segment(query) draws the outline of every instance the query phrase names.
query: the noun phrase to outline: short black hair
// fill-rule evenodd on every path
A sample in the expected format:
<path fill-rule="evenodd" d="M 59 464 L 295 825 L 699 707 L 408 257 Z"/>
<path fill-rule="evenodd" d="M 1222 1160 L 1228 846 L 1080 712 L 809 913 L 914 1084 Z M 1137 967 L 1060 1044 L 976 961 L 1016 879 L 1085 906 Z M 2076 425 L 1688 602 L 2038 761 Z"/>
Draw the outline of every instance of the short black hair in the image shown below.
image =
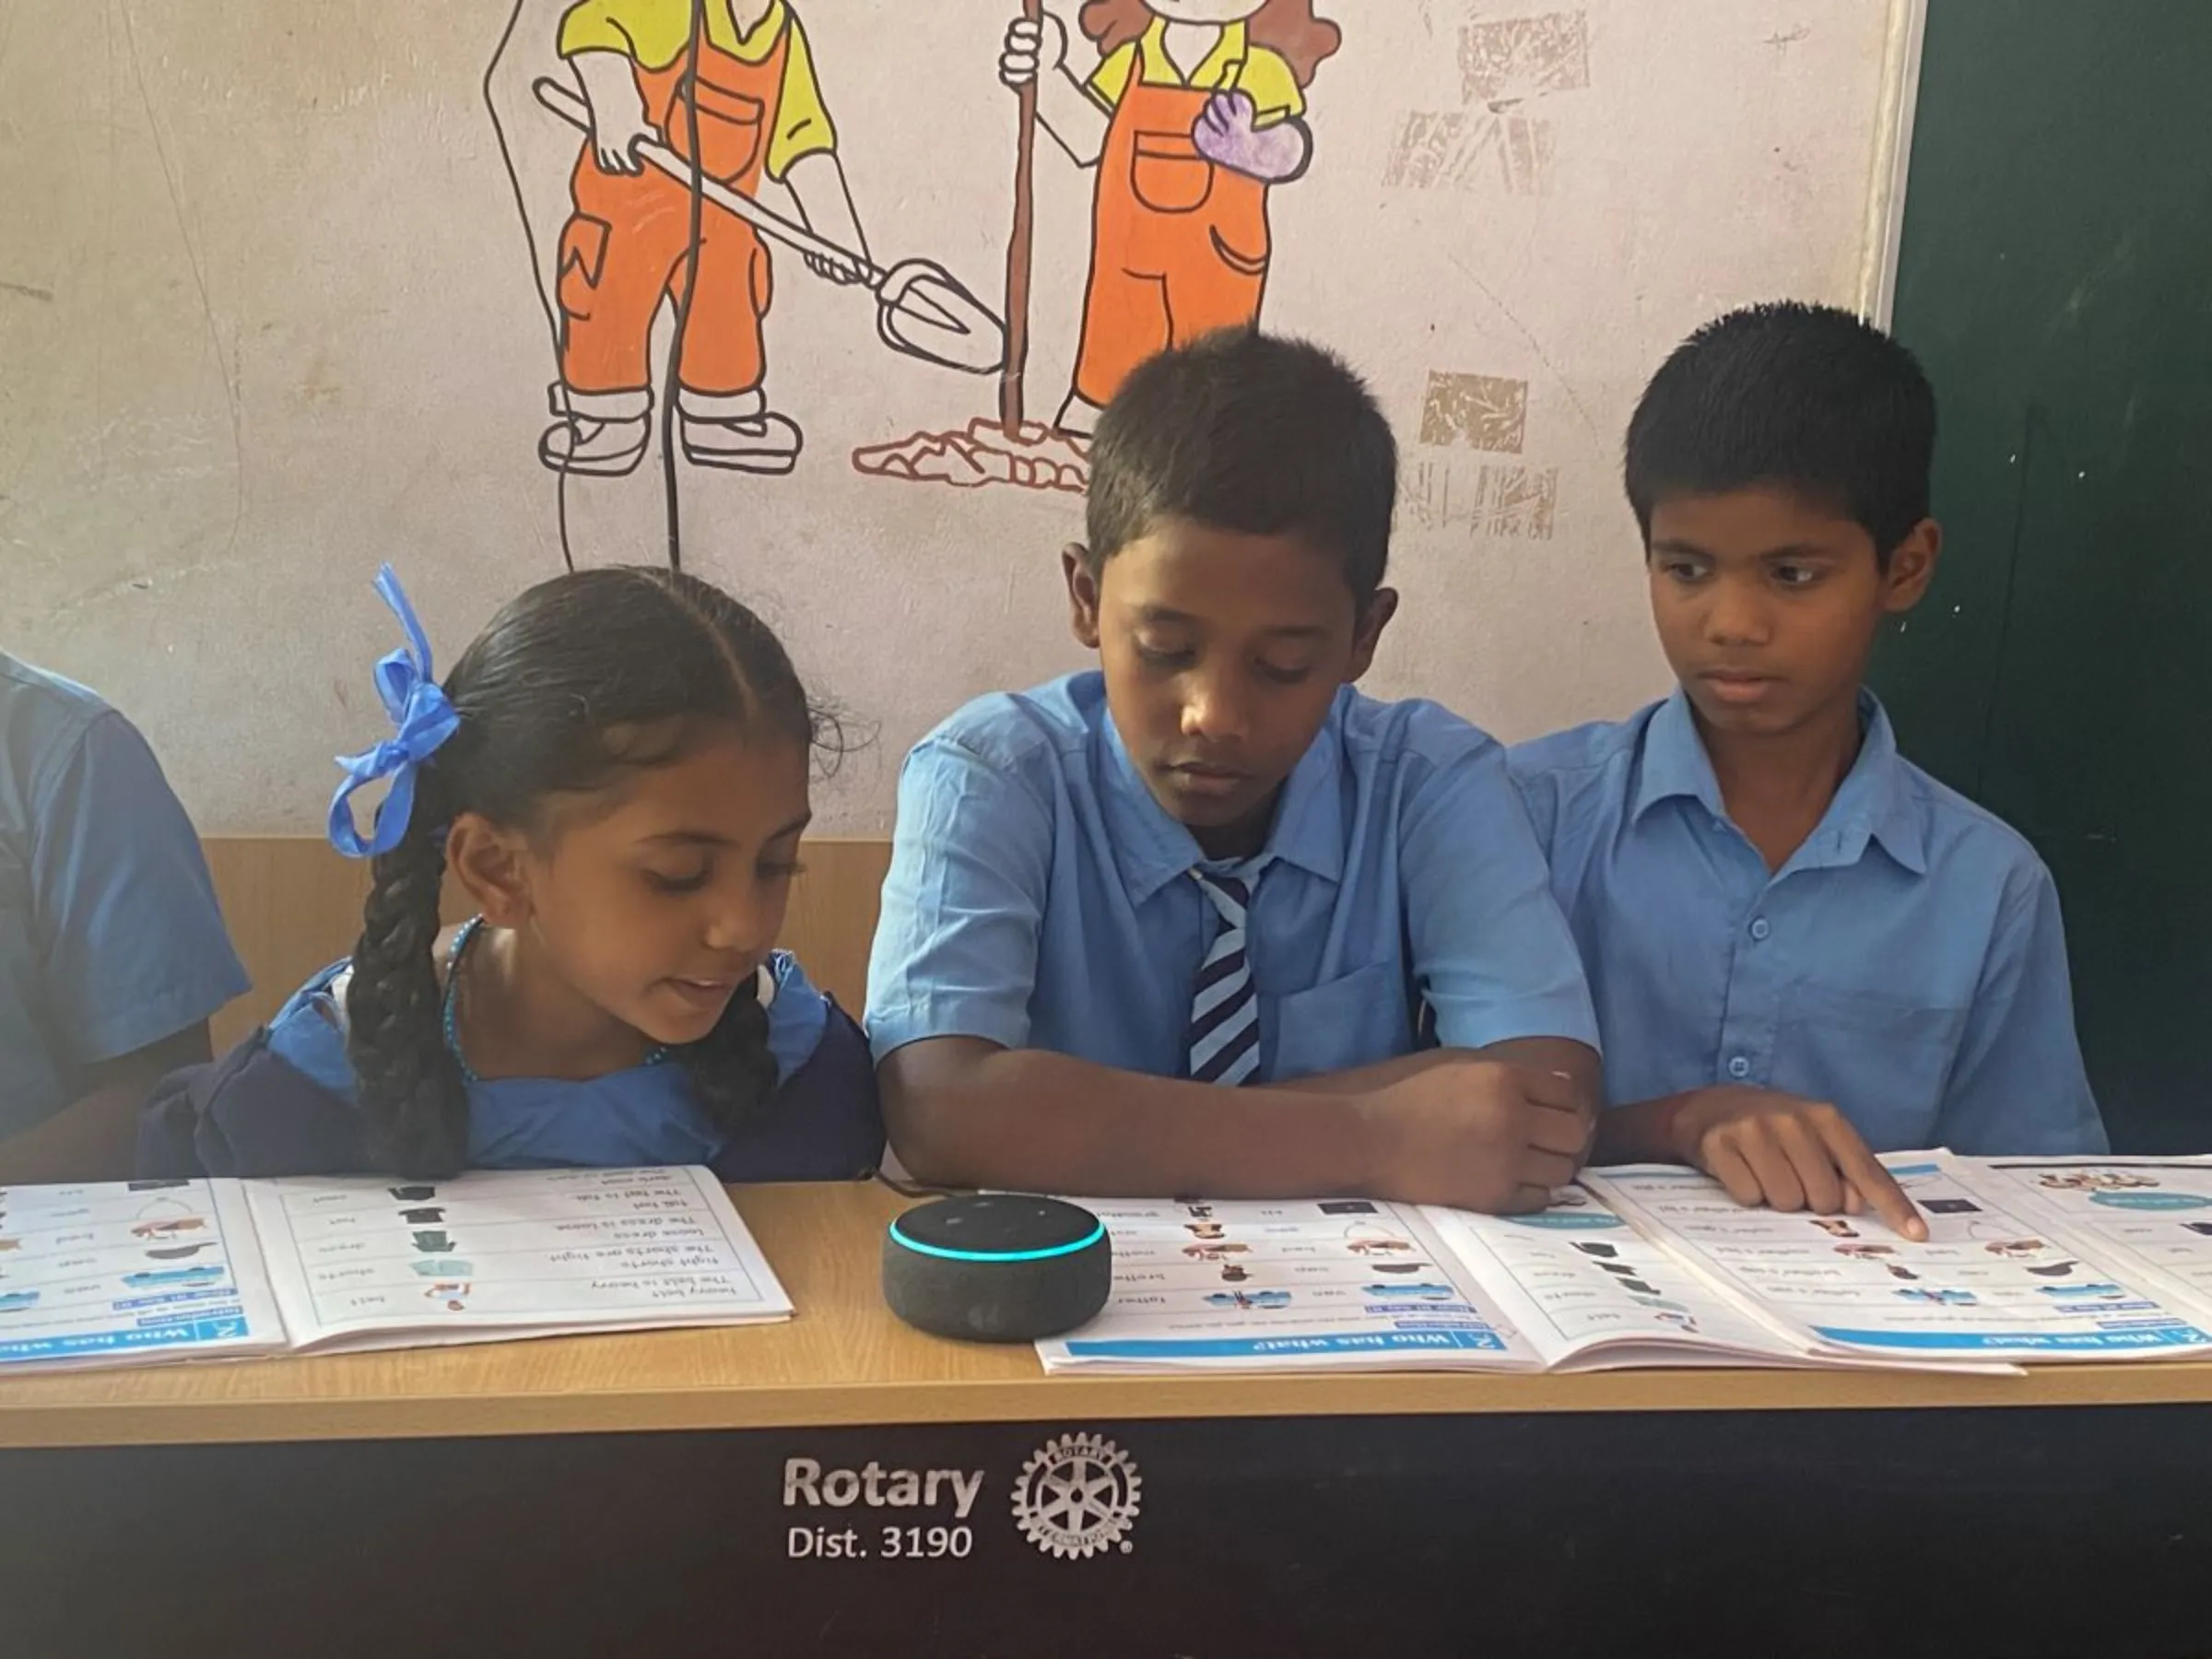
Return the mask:
<path fill-rule="evenodd" d="M 1738 309 L 1700 328 L 1673 352 L 1648 384 L 1630 422 L 1625 447 L 1625 488 L 1647 545 L 1653 508 L 1667 496 L 1719 493 L 1762 486 L 1783 488 L 1841 512 L 1868 531 L 1882 566 L 1916 524 L 1928 517 L 1936 416 L 1934 392 L 1915 357 L 1902 345 L 1848 311 L 1784 300 Z"/>
<path fill-rule="evenodd" d="M 1384 580 L 1396 489 L 1397 451 L 1389 424 L 1364 382 L 1341 359 L 1319 346 L 1243 328 L 1217 332 L 1150 358 L 1131 372 L 1100 417 L 1093 441 L 1087 513 L 1088 565 L 1095 576 L 1107 559 L 1169 517 L 1244 534 L 1296 536 L 1341 559 L 1347 582 L 1362 609 Z"/>

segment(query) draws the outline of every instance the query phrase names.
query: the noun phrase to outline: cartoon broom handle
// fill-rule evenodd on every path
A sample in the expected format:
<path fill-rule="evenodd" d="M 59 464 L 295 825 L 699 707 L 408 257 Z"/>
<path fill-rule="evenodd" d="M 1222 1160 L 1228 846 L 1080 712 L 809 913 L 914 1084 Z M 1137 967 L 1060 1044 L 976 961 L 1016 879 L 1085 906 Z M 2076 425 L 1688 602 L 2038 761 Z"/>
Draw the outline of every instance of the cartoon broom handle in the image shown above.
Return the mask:
<path fill-rule="evenodd" d="M 1034 77 L 1018 88 L 1017 153 L 1014 184 L 1014 217 L 1007 253 L 1005 305 L 1006 325 L 1006 350 L 1000 375 L 998 412 L 1001 427 L 1008 437 L 1018 437 L 1024 419 L 1024 375 L 1029 340 L 1029 321 L 1033 232 L 1034 158 L 1039 88 Z M 1034 23 L 1043 20 L 1043 0 L 1023 0 L 1022 18 Z"/>

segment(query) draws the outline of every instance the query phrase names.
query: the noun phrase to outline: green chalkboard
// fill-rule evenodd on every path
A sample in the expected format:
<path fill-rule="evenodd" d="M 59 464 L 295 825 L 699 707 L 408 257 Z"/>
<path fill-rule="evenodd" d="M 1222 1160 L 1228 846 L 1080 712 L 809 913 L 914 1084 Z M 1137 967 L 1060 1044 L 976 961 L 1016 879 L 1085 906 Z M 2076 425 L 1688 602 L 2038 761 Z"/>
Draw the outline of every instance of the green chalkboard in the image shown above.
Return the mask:
<path fill-rule="evenodd" d="M 1931 0 L 1906 198 L 1894 326 L 1926 363 L 1942 402 L 1935 504 L 1949 535 L 1945 563 L 1927 603 L 1881 642 L 1875 672 L 1910 755 L 2025 831 L 2054 871 L 2067 914 L 2080 1031 L 2115 1144 L 2135 1150 L 2212 1150 L 2212 0 Z"/>

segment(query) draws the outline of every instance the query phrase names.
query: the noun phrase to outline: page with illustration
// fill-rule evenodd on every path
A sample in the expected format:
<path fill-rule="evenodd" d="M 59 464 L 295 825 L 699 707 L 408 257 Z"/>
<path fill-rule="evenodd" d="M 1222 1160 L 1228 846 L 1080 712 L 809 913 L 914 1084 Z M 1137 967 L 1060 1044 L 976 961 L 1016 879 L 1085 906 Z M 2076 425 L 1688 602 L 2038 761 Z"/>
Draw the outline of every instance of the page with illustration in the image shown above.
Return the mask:
<path fill-rule="evenodd" d="M 2212 1158 L 2107 1158 L 2099 1159 L 1995 1159 L 1961 1160 L 1963 1176 L 1977 1186 L 2044 1213 L 2084 1248 L 2136 1265 L 2210 1329 L 2212 1323 Z"/>
<path fill-rule="evenodd" d="M 1431 1207 L 1421 1212 L 1443 1244 L 1464 1263 L 1470 1277 L 1538 1350 L 1550 1369 L 1563 1371 L 1660 1366 L 1818 1364 L 1812 1341 L 1772 1322 L 1635 1230 L 1597 1194 L 1579 1186 L 1561 1190 L 1545 1212 L 1507 1218 Z"/>
<path fill-rule="evenodd" d="M 1533 1348 L 1470 1285 L 1415 1211 L 1373 1200 L 1255 1202 L 1084 1201 L 1109 1229 L 1113 1253 L 1112 1297 L 1099 1317 L 1068 1336 L 1036 1345 L 1047 1371 L 1441 1369 L 1535 1370 L 1543 1363 Z"/>
<path fill-rule="evenodd" d="M 277 1179 L 246 1183 L 279 1303 L 298 1347 L 394 1346 L 493 1339 L 524 1335 L 743 1323 L 789 1317 L 792 1305 L 720 1184 L 703 1169 L 474 1171 L 448 1181 L 413 1182 L 371 1177 Z"/>
<path fill-rule="evenodd" d="M 225 1181 L 165 1180 L 0 1188 L 0 1370 L 114 1364 L 215 1355 L 234 1356 L 282 1349 L 286 1335 L 261 1261 L 253 1218 L 238 1183 Z"/>
<path fill-rule="evenodd" d="M 1583 1182 L 1639 1229 L 1817 1341 L 1825 1352 L 2028 1361 L 2171 1357 L 2212 1350 L 2212 1335 L 2119 1263 L 2095 1263 L 2033 1218 L 2026 1203 L 2009 1204 L 1963 1182 L 1956 1164 L 1945 1155 L 1900 1154 L 1883 1159 L 1928 1222 L 1928 1241 L 1907 1241 L 1873 1217 L 1820 1217 L 1744 1208 L 1710 1177 L 1677 1168 L 1638 1167 L 1584 1173 Z"/>

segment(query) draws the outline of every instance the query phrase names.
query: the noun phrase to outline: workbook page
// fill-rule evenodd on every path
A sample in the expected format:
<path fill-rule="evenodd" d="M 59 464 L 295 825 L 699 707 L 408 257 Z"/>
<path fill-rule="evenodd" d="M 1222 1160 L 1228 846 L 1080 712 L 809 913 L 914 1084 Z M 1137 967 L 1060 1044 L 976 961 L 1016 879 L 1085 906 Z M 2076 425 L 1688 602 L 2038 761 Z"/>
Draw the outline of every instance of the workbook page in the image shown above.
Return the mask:
<path fill-rule="evenodd" d="M 299 1178 L 246 1183 L 280 1305 L 298 1347 L 406 1346 L 574 1332 L 742 1323 L 788 1317 L 792 1306 L 720 1184 L 703 1169 L 477 1171 L 448 1181 L 409 1182 L 382 1178 Z"/>
<path fill-rule="evenodd" d="M 1367 1199 L 1271 1202 L 1085 1201 L 1109 1229 L 1113 1254 L 1112 1299 L 1096 1319 L 1068 1337 L 1037 1344 L 1047 1371 L 1120 1370 L 1540 1369 L 1538 1355 L 1465 1281 L 1416 1213 Z"/>
<path fill-rule="evenodd" d="M 1812 1363 L 1812 1343 L 1762 1319 L 1634 1230 L 1598 1195 L 1576 1186 L 1557 1193 L 1549 1208 L 1537 1214 L 1501 1218 L 1433 1207 L 1421 1212 L 1443 1244 L 1465 1263 L 1474 1282 L 1488 1292 L 1555 1371 L 1740 1363 L 1783 1365 Z"/>
<path fill-rule="evenodd" d="M 2016 1206 L 1964 1184 L 1947 1157 L 1907 1154 L 1883 1159 L 1929 1223 L 1929 1241 L 1910 1242 L 1871 1217 L 1817 1217 L 1740 1207 L 1711 1179 L 1689 1170 L 1639 1167 L 1587 1173 L 1583 1181 L 1640 1230 L 1815 1340 L 1828 1352 L 2013 1360 L 2100 1359 L 2173 1356 L 2212 1349 L 2212 1337 L 2118 1263 L 2092 1261 Z"/>
<path fill-rule="evenodd" d="M 233 1356 L 282 1349 L 286 1335 L 262 1268 L 253 1220 L 237 1182 L 181 1180 L 0 1188 L 0 1370 L 113 1364 L 215 1355 Z"/>
<path fill-rule="evenodd" d="M 2183 1300 L 2199 1322 L 2212 1318 L 2212 1159 L 2200 1158 L 2028 1160 L 2008 1159 L 1961 1160 L 1965 1179 L 2053 1217 L 2059 1227 L 2088 1249 L 2130 1261 Z"/>

